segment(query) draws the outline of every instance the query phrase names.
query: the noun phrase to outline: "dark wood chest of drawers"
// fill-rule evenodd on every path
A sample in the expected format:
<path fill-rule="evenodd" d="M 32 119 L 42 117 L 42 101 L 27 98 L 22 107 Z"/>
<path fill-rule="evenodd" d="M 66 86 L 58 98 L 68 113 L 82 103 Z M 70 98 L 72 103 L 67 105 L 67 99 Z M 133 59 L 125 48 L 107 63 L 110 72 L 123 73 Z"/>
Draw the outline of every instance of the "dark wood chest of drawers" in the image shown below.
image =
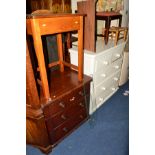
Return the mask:
<path fill-rule="evenodd" d="M 55 76 L 51 77 L 52 84 L 50 86 L 51 91 L 53 90 L 52 94 L 53 98 L 52 102 L 44 106 L 43 111 L 48 132 L 50 139 L 51 144 L 54 145 L 56 144 L 67 135 L 77 127 L 88 118 L 89 105 L 90 93 L 90 78 L 86 79 L 89 81 L 85 81 L 80 83 L 76 77 L 77 77 L 76 72 L 68 69 L 66 69 L 64 73 L 62 73 L 58 71 L 54 71 Z M 59 78 L 56 77 L 59 76 Z M 61 81 L 58 80 L 61 79 Z"/>

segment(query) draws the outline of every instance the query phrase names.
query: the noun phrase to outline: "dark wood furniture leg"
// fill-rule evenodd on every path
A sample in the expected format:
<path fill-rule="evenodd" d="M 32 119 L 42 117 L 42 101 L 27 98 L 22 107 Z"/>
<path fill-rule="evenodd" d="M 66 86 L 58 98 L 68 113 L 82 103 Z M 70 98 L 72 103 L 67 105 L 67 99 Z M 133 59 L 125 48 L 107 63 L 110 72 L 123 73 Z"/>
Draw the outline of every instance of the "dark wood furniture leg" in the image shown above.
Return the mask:
<path fill-rule="evenodd" d="M 108 42 L 109 34 L 109 30 L 111 22 L 111 20 L 109 16 L 105 21 L 105 26 L 106 30 L 105 37 L 105 44 L 109 43 Z"/>

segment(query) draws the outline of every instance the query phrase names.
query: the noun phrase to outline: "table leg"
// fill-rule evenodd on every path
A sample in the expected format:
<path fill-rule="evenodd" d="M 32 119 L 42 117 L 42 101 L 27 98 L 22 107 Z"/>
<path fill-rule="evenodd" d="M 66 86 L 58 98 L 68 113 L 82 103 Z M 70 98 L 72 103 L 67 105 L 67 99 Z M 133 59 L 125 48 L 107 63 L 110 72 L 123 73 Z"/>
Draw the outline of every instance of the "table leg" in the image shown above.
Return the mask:
<path fill-rule="evenodd" d="M 106 30 L 105 35 L 105 44 L 109 43 L 108 42 L 109 35 L 109 31 L 111 20 L 112 19 L 108 18 L 105 20 L 105 26 Z"/>
<path fill-rule="evenodd" d="M 122 20 L 122 16 L 120 17 L 119 18 L 119 27 L 121 27 Z"/>

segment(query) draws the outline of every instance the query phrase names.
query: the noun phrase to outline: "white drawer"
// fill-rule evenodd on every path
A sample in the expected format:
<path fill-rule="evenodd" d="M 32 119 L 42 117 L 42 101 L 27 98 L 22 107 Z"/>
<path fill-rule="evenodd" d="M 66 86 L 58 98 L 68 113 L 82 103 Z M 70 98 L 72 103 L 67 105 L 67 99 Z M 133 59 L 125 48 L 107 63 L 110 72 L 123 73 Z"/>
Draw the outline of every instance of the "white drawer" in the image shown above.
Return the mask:
<path fill-rule="evenodd" d="M 107 78 L 110 76 L 111 72 L 111 67 L 112 69 L 111 64 L 110 66 L 106 67 L 108 68 L 102 69 L 98 72 L 97 71 L 94 75 L 94 84 L 95 86 L 101 83 Z"/>
<path fill-rule="evenodd" d="M 98 94 L 106 92 L 107 90 L 112 88 L 113 87 L 117 87 L 119 82 L 120 74 L 120 70 L 114 74 L 102 83 L 98 85 L 95 85 L 95 90 L 94 88 L 95 95 L 99 95 Z"/>
<path fill-rule="evenodd" d="M 115 73 L 116 72 L 121 69 L 122 65 L 122 58 L 119 59 L 111 64 L 111 68 L 112 66 L 111 70 L 111 74 Z"/>
<path fill-rule="evenodd" d="M 108 90 L 107 90 L 103 93 L 98 94 L 96 97 L 96 103 L 97 107 L 103 103 L 107 97 L 108 96 L 110 95 L 111 91 L 109 88 Z"/>
<path fill-rule="evenodd" d="M 95 62 L 94 73 L 95 73 L 101 70 L 101 69 L 105 69 L 106 68 L 111 64 L 111 60 L 112 52 L 107 53 L 109 52 L 107 52 L 102 55 L 96 57 Z"/>
<path fill-rule="evenodd" d="M 102 92 L 96 96 L 96 104 L 98 108 L 100 105 L 101 105 L 111 96 L 118 90 L 118 85 L 114 85 L 116 86 L 110 86 L 109 89 L 107 89 L 104 93 Z"/>
<path fill-rule="evenodd" d="M 121 68 L 122 63 L 122 59 L 120 59 L 114 62 L 114 63 L 110 65 L 106 68 L 100 69 L 100 71 L 96 72 L 94 75 L 94 83 L 95 85 L 99 85 L 101 83 L 106 79 L 120 70 Z"/>
<path fill-rule="evenodd" d="M 111 62 L 113 62 L 122 57 L 123 49 L 124 51 L 124 46 L 121 46 L 120 45 L 116 46 L 116 47 L 112 52 Z"/>

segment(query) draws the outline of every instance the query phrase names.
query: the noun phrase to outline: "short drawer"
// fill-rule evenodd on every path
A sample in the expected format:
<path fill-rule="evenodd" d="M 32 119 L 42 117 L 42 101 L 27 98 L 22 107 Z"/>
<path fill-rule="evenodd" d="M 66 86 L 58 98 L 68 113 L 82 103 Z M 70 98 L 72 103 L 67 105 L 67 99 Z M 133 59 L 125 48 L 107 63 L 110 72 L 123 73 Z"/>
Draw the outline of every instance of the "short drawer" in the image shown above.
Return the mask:
<path fill-rule="evenodd" d="M 70 107 L 71 108 L 68 108 L 62 112 L 59 113 L 53 117 L 50 118 L 46 120 L 47 127 L 49 131 L 50 131 L 57 127 L 68 120 L 69 119 L 73 118 L 71 117 L 73 116 L 77 113 L 82 110 L 85 110 L 86 112 L 86 107 L 85 103 L 86 104 L 84 100 L 83 100 L 81 101 L 80 101 L 76 104 L 75 105 Z"/>
<path fill-rule="evenodd" d="M 64 123 L 60 126 L 54 130 L 51 131 L 50 134 L 51 143 L 54 144 L 58 141 L 63 138 L 70 132 L 79 125 L 80 125 L 80 123 L 84 121 L 87 117 L 87 114 L 85 110 L 80 111 L 78 114 L 77 114 L 72 117 L 71 119 L 67 120 L 68 121 Z"/>
<path fill-rule="evenodd" d="M 108 53 L 107 51 L 106 53 L 100 56 L 96 57 L 95 61 L 95 65 L 94 72 L 95 73 L 108 67 L 111 63 L 111 57 L 112 53 L 110 52 Z"/>
<path fill-rule="evenodd" d="M 111 76 L 106 80 L 102 83 L 100 84 L 96 87 L 95 88 L 95 94 L 97 95 L 101 93 L 105 94 L 106 90 L 107 92 L 108 90 L 111 86 L 115 86 L 113 87 L 118 86 L 120 75 L 120 70 Z"/>
<path fill-rule="evenodd" d="M 111 72 L 112 74 L 120 70 L 122 66 L 122 58 L 119 59 L 111 64 Z"/>
<path fill-rule="evenodd" d="M 111 62 L 113 62 L 122 57 L 122 55 L 124 48 L 125 44 L 123 44 L 125 43 L 121 44 L 115 47 L 115 48 L 112 53 Z"/>

